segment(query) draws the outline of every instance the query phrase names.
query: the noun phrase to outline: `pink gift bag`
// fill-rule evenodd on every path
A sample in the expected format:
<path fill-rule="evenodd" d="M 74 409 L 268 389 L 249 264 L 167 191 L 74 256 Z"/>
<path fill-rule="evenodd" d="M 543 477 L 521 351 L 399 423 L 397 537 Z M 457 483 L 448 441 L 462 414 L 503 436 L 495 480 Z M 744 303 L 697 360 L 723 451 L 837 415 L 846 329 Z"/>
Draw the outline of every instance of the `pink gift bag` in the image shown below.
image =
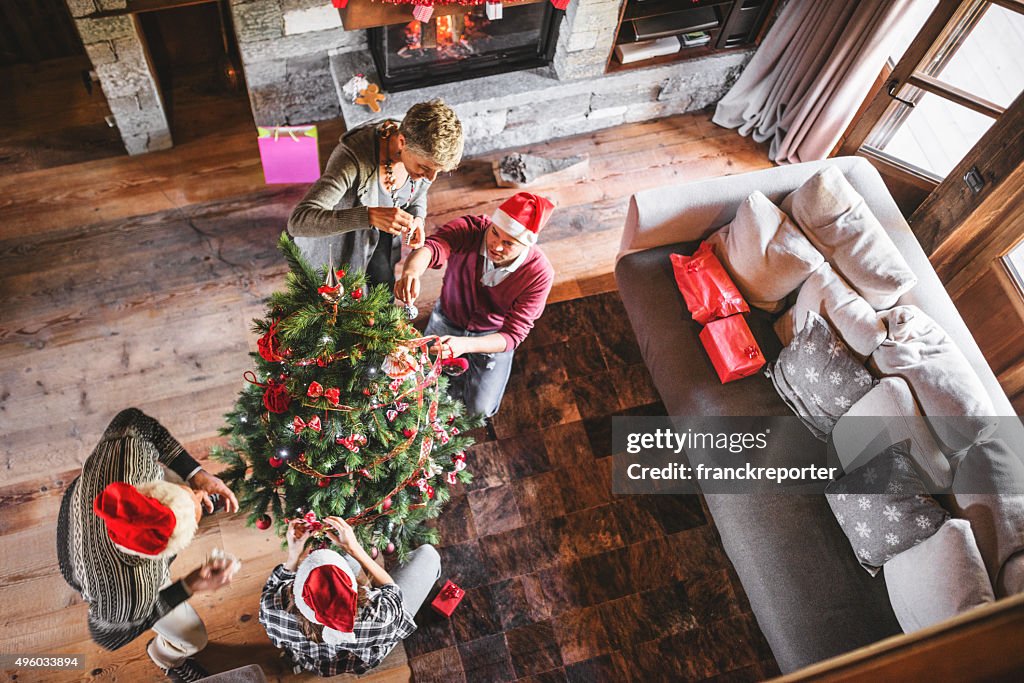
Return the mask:
<path fill-rule="evenodd" d="M 266 184 L 303 183 L 315 182 L 320 176 L 317 126 L 285 126 L 283 127 L 258 127 L 258 143 Z"/>

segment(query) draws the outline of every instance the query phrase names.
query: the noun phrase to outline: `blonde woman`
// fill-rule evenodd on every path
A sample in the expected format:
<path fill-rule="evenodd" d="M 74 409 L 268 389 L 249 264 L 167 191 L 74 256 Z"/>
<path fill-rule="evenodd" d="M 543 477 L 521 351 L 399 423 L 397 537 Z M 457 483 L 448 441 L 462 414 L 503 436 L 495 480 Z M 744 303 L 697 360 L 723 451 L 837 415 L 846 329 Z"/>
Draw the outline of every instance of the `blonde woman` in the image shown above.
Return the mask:
<path fill-rule="evenodd" d="M 439 173 L 454 170 L 460 162 L 463 149 L 463 128 L 455 112 L 440 100 L 413 104 L 402 121 L 388 120 L 367 123 L 345 133 L 329 159 L 325 172 L 294 209 L 288 220 L 288 231 L 311 266 L 320 267 L 333 259 L 332 268 L 348 263 L 352 268 L 365 269 L 371 283 L 394 286 L 394 268 L 400 258 L 402 240 L 417 248 L 423 244 L 427 191 Z"/>

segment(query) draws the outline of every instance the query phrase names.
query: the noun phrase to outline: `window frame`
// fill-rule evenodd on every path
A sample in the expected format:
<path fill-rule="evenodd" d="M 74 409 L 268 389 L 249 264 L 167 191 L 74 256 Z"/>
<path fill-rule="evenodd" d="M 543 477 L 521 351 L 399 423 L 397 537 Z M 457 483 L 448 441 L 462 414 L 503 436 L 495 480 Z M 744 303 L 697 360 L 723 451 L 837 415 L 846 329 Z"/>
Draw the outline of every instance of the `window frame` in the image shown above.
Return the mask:
<path fill-rule="evenodd" d="M 855 121 L 839 150 L 840 155 L 859 155 L 867 157 L 890 172 L 923 189 L 932 190 L 944 180 L 929 171 L 918 168 L 882 151 L 886 143 L 910 114 L 912 107 L 901 102 L 919 102 L 926 92 L 997 120 L 1005 113 L 1005 108 L 949 84 L 934 76 L 949 61 L 992 5 L 997 5 L 1024 15 L 1024 0 L 940 0 L 900 60 L 882 80 L 882 87 L 877 90 L 859 118 Z M 879 124 L 886 128 L 873 135 Z M 930 63 L 921 64 L 932 54 Z"/>

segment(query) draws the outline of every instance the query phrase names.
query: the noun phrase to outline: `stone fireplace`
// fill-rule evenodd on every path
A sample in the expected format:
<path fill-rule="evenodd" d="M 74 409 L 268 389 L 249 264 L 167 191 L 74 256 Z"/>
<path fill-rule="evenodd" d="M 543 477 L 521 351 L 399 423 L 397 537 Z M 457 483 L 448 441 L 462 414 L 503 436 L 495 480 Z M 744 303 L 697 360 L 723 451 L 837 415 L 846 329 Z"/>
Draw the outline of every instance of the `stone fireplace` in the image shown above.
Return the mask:
<path fill-rule="evenodd" d="M 454 42 L 427 71 L 444 77 L 435 81 L 411 72 L 383 90 L 388 96 L 379 115 L 349 101 L 341 88 L 354 74 L 364 74 L 371 82 L 384 83 L 401 61 L 416 64 L 438 45 L 437 27 L 420 28 L 420 36 L 406 34 L 412 15 L 392 29 L 345 29 L 341 15 L 328 0 L 228 0 L 254 121 L 258 125 L 305 124 L 342 117 L 348 128 L 381 115 L 400 119 L 411 104 L 440 96 L 452 106 L 464 122 L 469 155 L 700 109 L 719 100 L 739 75 L 754 49 L 736 49 L 689 60 L 621 71 L 607 69 L 625 0 L 572 0 L 564 12 L 553 10 L 546 0 L 520 7 L 508 2 L 493 38 L 503 40 L 534 20 L 516 21 L 516 11 L 532 7 L 549 15 L 549 44 L 530 48 L 537 64 L 515 63 L 516 55 L 495 49 L 483 71 L 467 74 Z M 130 154 L 166 147 L 172 143 L 132 7 L 138 0 L 67 0 Z M 371 45 L 373 30 L 383 34 L 377 52 L 388 51 L 375 60 Z M 467 25 L 465 19 L 454 27 L 465 35 Z M 513 69 L 496 73 L 497 67 Z"/>

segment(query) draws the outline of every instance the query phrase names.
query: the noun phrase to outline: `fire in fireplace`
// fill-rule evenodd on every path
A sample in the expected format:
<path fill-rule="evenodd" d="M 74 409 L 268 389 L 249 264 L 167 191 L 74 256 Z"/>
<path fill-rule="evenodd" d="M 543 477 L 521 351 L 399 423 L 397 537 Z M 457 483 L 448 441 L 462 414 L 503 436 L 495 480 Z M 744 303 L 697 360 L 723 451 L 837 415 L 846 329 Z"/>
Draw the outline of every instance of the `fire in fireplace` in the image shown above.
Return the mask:
<path fill-rule="evenodd" d="M 550 65 L 554 53 L 562 12 L 554 10 L 549 2 L 532 2 L 526 4 L 505 7 L 502 19 L 489 20 L 483 5 L 460 7 L 456 13 L 436 15 L 427 22 L 414 21 L 369 29 L 370 49 L 384 88 L 394 92 L 500 73 Z"/>

